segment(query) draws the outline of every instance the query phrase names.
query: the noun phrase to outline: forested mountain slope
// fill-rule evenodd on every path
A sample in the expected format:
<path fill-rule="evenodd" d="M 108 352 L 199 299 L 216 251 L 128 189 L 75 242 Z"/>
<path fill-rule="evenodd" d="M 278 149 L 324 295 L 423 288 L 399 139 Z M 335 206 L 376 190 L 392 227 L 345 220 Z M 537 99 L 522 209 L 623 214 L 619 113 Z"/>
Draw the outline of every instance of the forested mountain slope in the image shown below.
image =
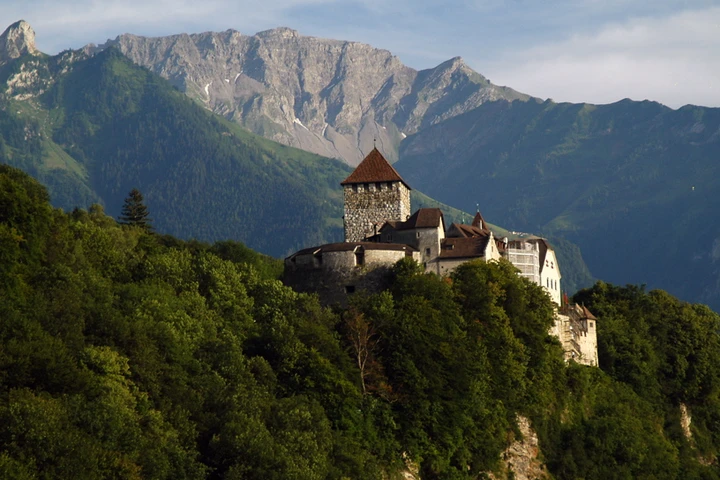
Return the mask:
<path fill-rule="evenodd" d="M 133 64 L 114 48 L 90 57 L 80 52 L 65 52 L 55 57 L 27 53 L 0 66 L 0 83 L 6 87 L 0 98 L 0 161 L 24 169 L 47 185 L 55 204 L 69 210 L 99 202 L 106 206 L 108 213 L 117 216 L 124 197 L 133 187 L 142 191 L 158 229 L 182 237 L 206 240 L 235 239 L 271 255 L 282 256 L 302 247 L 342 239 L 342 191 L 338 184 L 351 170 L 340 162 L 274 143 L 256 136 L 202 108 L 159 77 Z M 417 191 L 413 199 L 417 205 L 438 205 Z M 445 208 L 451 218 L 461 212 Z"/>
<path fill-rule="evenodd" d="M 348 310 L 322 310 L 315 297 L 294 292 L 273 278 L 276 263 L 233 243 L 214 244 L 188 243 L 132 226 L 120 226 L 97 206 L 68 214 L 50 207 L 45 189 L 21 171 L 0 164 L 0 478 L 239 479 L 388 479 L 415 469 L 422 479 L 475 479 L 492 470 L 498 478 L 513 478 L 500 454 L 517 436 L 517 415 L 527 417 L 537 432 L 547 469 L 557 479 L 653 478 L 658 479 L 719 479 L 720 418 L 720 317 L 705 307 L 683 303 L 662 292 L 599 284 L 577 296 L 598 315 L 601 369 L 563 363 L 561 347 L 547 332 L 553 320 L 551 301 L 541 288 L 517 275 L 509 263 L 470 262 L 458 268 L 449 279 L 421 273 L 423 268 L 408 260 L 396 264 L 389 291 L 373 296 L 357 295 Z M 681 421 L 683 410 L 693 417 L 686 436 Z"/>
<path fill-rule="evenodd" d="M 622 101 L 611 105 L 566 104 L 525 102 L 493 102 L 434 126 L 403 141 L 400 160 L 395 166 L 407 181 L 441 201 L 466 210 L 477 202 L 488 219 L 502 218 L 505 225 L 521 230 L 563 237 L 579 245 L 594 276 L 618 283 L 637 283 L 662 288 L 691 301 L 699 301 L 720 309 L 720 218 L 717 214 L 720 204 L 720 109 L 686 106 L 676 111 L 653 102 Z"/>

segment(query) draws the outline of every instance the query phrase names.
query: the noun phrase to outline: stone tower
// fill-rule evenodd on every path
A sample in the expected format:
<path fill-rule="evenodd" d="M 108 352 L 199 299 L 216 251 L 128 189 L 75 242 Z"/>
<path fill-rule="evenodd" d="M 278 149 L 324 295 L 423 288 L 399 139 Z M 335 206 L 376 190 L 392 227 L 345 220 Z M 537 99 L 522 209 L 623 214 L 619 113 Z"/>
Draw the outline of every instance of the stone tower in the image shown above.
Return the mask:
<path fill-rule="evenodd" d="M 344 189 L 344 216 L 345 242 L 352 242 L 361 241 L 375 234 L 385 221 L 405 221 L 410 215 L 410 188 L 375 147 L 348 177 L 341 184 Z"/>

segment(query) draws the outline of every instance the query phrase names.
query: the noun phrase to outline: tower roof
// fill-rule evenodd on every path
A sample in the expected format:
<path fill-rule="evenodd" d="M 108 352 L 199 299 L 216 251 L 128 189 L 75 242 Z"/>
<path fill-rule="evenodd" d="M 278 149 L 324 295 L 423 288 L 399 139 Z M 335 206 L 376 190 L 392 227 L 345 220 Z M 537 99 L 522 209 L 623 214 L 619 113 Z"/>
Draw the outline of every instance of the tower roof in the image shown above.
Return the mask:
<path fill-rule="evenodd" d="M 363 183 L 384 182 L 402 182 L 409 190 L 410 188 L 398 173 L 375 147 L 362 161 L 356 168 L 340 185 Z"/>
<path fill-rule="evenodd" d="M 472 223 L 472 227 L 475 227 L 482 230 L 485 230 L 490 231 L 488 230 L 486 222 L 483 217 L 479 210 L 478 210 L 474 218 Z"/>

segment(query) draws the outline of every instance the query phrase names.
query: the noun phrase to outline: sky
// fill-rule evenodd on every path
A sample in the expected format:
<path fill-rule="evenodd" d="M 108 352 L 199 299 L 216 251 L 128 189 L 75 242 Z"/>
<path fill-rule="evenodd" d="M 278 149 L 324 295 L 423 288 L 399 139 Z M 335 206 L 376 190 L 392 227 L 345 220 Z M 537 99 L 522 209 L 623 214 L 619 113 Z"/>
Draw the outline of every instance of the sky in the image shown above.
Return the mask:
<path fill-rule="evenodd" d="M 720 0 L 331 0 L 0 0 L 0 19 L 7 25 L 24 18 L 35 31 L 38 50 L 51 54 L 92 43 L 98 44 L 123 33 L 152 36 L 233 29 L 249 35 L 280 26 L 291 27 L 303 35 L 357 41 L 388 50 L 415 69 L 431 68 L 452 57 L 461 56 L 469 66 L 499 85 L 505 85 L 525 93 L 559 102 L 611 103 L 626 98 L 657 101 L 675 109 L 686 104 L 720 107 Z"/>

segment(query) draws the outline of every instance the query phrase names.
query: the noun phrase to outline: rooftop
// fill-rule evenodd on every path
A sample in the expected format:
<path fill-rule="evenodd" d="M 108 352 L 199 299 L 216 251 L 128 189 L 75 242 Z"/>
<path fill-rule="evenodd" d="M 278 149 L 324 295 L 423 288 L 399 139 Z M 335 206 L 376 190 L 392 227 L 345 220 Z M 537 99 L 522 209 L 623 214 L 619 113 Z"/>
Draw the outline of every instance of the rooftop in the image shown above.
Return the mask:
<path fill-rule="evenodd" d="M 340 185 L 364 183 L 385 182 L 402 182 L 409 190 L 410 188 L 398 173 L 375 147 L 356 168 Z"/>

